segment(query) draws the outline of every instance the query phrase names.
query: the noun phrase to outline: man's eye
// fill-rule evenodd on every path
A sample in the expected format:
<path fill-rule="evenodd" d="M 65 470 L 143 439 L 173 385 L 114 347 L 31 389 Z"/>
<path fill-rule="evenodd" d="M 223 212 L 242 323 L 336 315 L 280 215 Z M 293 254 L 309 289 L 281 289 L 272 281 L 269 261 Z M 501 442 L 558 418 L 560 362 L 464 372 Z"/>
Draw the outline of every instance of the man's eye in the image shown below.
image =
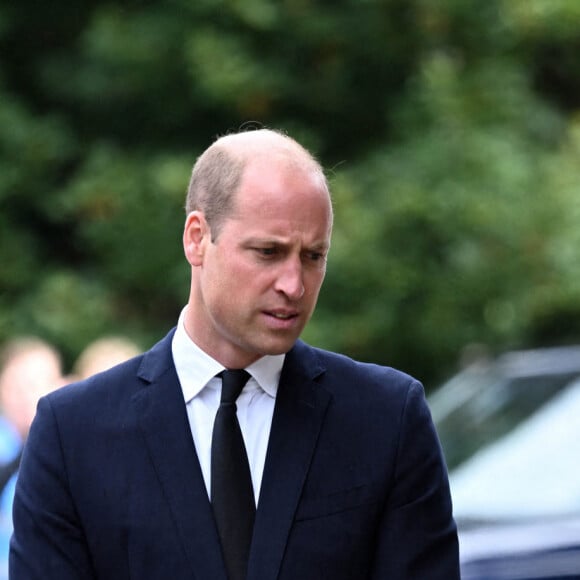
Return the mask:
<path fill-rule="evenodd" d="M 263 256 L 272 256 L 276 254 L 277 250 L 276 248 L 270 247 L 265 247 L 263 248 L 254 248 L 255 251 Z"/>
<path fill-rule="evenodd" d="M 325 254 L 321 252 L 316 252 L 312 251 L 314 252 L 309 252 L 305 255 L 310 261 L 317 262 L 325 259 Z"/>

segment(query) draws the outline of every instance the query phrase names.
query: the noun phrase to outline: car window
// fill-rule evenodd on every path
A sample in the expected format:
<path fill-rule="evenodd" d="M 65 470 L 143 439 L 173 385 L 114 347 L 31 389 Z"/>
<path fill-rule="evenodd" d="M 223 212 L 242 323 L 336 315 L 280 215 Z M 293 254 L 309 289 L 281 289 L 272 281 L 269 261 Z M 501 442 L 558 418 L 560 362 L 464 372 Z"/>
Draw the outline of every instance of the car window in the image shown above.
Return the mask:
<path fill-rule="evenodd" d="M 495 361 L 473 365 L 452 378 L 430 398 L 431 409 L 449 469 L 457 467 L 479 450 L 506 435 L 560 392 L 575 378 L 580 376 L 580 348 L 574 347 L 556 348 L 508 353 Z"/>
<path fill-rule="evenodd" d="M 499 440 L 479 451 L 450 474 L 450 478 L 455 514 L 458 519 L 475 521 L 490 520 L 542 519 L 580 514 L 580 463 L 578 459 L 580 430 L 580 379 L 569 385 L 529 418 Z"/>

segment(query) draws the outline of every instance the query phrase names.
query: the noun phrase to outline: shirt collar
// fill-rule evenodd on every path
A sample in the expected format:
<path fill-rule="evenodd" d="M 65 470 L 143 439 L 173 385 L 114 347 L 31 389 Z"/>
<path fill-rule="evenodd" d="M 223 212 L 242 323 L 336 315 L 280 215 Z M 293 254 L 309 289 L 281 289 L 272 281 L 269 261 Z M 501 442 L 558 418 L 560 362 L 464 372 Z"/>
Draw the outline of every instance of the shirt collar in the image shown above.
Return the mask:
<path fill-rule="evenodd" d="M 172 352 L 175 366 L 181 385 L 186 404 L 200 393 L 213 377 L 226 368 L 206 353 L 194 343 L 185 330 L 184 319 L 185 307 L 181 312 L 172 343 Z M 258 385 L 272 398 L 276 397 L 280 375 L 285 358 L 285 354 L 279 355 L 264 355 L 246 368 Z"/>

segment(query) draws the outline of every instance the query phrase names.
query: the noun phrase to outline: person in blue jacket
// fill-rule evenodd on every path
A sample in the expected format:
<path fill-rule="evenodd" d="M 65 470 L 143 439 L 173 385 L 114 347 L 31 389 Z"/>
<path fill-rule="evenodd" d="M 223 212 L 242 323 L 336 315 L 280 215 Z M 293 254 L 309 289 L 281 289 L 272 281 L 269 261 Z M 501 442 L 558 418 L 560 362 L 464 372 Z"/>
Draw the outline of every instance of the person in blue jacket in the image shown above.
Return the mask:
<path fill-rule="evenodd" d="M 60 353 L 48 342 L 38 337 L 16 337 L 6 342 L 0 350 L 0 409 L 2 413 L 0 423 L 0 579 L 7 578 L 9 541 L 12 530 L 12 505 L 16 480 L 23 446 L 26 440 L 39 398 L 64 383 Z"/>

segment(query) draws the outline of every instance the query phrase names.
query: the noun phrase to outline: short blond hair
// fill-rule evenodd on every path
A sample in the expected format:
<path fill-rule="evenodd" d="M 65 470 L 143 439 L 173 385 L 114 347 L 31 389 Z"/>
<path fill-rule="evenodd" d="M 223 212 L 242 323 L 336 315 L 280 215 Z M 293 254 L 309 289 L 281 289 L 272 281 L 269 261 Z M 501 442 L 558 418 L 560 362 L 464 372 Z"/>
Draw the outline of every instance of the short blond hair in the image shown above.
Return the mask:
<path fill-rule="evenodd" d="M 74 365 L 73 373 L 76 378 L 83 379 L 110 368 L 118 364 L 136 356 L 142 352 L 138 345 L 134 342 L 126 337 L 114 336 L 107 336 L 96 340 L 88 345 L 79 356 Z"/>

